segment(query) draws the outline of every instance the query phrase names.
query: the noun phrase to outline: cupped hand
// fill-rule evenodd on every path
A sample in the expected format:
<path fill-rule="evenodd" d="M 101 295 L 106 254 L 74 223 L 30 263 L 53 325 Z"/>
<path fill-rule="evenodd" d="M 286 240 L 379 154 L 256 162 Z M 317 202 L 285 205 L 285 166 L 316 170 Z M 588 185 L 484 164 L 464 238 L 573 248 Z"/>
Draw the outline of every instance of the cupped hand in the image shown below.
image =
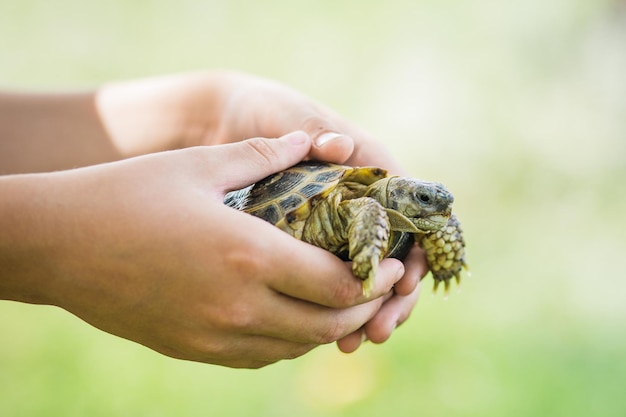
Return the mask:
<path fill-rule="evenodd" d="M 379 166 L 396 175 L 406 175 L 405 171 L 391 155 L 385 146 L 365 131 L 326 107 L 279 83 L 269 80 L 236 73 L 227 75 L 225 86 L 226 104 L 220 107 L 220 122 L 214 130 L 208 131 L 205 139 L 210 143 L 228 143 L 243 137 L 259 135 L 266 136 L 279 136 L 293 130 L 305 130 L 314 140 L 308 156 L 313 159 L 346 164 L 354 166 Z M 379 343 L 386 341 L 396 327 L 404 322 L 409 316 L 418 299 L 420 279 L 428 272 L 423 251 L 416 245 L 404 261 L 405 274 L 395 287 L 393 292 L 376 315 L 362 328 L 338 342 L 338 347 L 345 352 L 355 351 L 364 339 Z"/>
<path fill-rule="evenodd" d="M 106 86 L 99 92 L 97 101 L 104 124 L 112 139 L 127 154 L 133 155 L 167 149 L 201 145 L 213 145 L 233 143 L 249 137 L 279 137 L 293 131 L 302 130 L 310 135 L 312 143 L 307 154 L 308 158 L 357 166 L 377 166 L 385 168 L 393 175 L 406 175 L 405 171 L 390 154 L 385 145 L 357 126 L 321 104 L 294 90 L 275 81 L 240 73 L 224 71 L 185 74 Z M 427 272 L 426 261 L 422 251 L 416 246 L 404 261 L 406 273 L 395 287 L 392 295 L 371 321 L 365 326 L 338 343 L 340 349 L 347 352 L 355 350 L 364 338 L 379 343 L 388 339 L 394 329 L 410 315 L 419 295 L 419 281 Z"/>
<path fill-rule="evenodd" d="M 48 294 L 51 303 L 61 306 L 98 328 L 137 342 L 172 357 L 236 367 L 257 367 L 301 355 L 318 345 L 344 338 L 369 322 L 375 326 L 384 295 L 388 293 L 405 271 L 402 264 L 393 260 L 382 263 L 374 292 L 368 300 L 363 297 L 360 283 L 352 274 L 349 266 L 330 253 L 297 240 L 262 220 L 223 205 L 223 195 L 295 164 L 308 154 L 311 145 L 309 137 L 300 131 L 277 139 L 253 139 L 221 146 L 191 148 L 154 154 L 50 175 L 39 203 L 47 206 L 40 223 L 49 224 L 41 240 L 54 247 Z"/>

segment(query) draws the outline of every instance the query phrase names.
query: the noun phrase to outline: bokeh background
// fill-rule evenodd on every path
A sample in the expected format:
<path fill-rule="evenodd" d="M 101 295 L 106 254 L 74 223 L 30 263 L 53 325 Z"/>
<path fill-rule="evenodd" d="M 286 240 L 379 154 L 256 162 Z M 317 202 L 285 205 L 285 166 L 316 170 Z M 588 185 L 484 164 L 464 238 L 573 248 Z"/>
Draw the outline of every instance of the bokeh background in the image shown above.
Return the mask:
<path fill-rule="evenodd" d="M 0 302 L 0 415 L 7 416 L 350 416 L 626 416 L 626 19 L 626 2 L 614 0 L 481 0 L 289 1 L 197 0 L 157 1 L 0 0 L 0 88 L 49 90 L 91 88 L 107 81 L 198 69 L 233 68 L 280 80 L 337 110 L 376 135 L 415 176 L 442 181 L 456 194 L 456 211 L 465 228 L 472 274 L 448 300 L 430 294 L 430 280 L 412 317 L 383 345 L 368 344 L 347 356 L 329 344 L 301 358 L 257 370 L 236 370 L 169 359 L 135 344 L 101 332 L 57 308 Z"/>

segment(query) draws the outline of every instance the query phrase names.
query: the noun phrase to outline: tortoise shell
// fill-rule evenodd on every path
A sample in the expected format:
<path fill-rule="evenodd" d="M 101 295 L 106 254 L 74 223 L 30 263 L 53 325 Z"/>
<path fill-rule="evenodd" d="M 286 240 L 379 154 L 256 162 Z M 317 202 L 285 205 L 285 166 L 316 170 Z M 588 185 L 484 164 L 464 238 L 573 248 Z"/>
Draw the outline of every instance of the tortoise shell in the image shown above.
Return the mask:
<path fill-rule="evenodd" d="M 329 194 L 341 182 L 347 181 L 365 185 L 369 185 L 387 176 L 387 172 L 381 168 L 373 167 L 352 167 L 312 161 L 304 161 L 286 170 L 273 174 L 246 188 L 227 194 L 224 201 L 226 205 L 242 210 L 265 220 L 300 239 L 305 221 L 309 215 L 312 208 Z"/>

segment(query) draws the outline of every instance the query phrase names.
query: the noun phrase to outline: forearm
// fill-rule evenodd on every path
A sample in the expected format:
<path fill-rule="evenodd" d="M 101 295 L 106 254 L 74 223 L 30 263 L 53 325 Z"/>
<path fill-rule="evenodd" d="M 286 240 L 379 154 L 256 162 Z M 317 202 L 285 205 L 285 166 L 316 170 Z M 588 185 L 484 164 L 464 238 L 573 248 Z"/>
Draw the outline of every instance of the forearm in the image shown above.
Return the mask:
<path fill-rule="evenodd" d="M 109 139 L 100 121 L 92 93 L 77 93 L 73 94 L 0 94 L 0 174 L 50 171 L 71 168 L 117 159 L 121 156 Z"/>
<path fill-rule="evenodd" d="M 194 73 L 107 84 L 93 92 L 64 94 L 54 93 L 42 94 L 0 93 L 0 175 L 33 172 L 46 172 L 96 164 L 149 153 L 197 145 L 218 125 L 220 109 L 224 102 L 230 78 L 227 72 Z"/>
<path fill-rule="evenodd" d="M 56 249 L 50 233 L 54 223 L 54 213 L 51 209 L 51 199 L 48 194 L 55 191 L 51 187 L 46 174 L 0 176 L 0 231 L 0 298 L 33 303 L 50 303 L 50 291 L 53 279 L 49 263 L 50 255 Z"/>

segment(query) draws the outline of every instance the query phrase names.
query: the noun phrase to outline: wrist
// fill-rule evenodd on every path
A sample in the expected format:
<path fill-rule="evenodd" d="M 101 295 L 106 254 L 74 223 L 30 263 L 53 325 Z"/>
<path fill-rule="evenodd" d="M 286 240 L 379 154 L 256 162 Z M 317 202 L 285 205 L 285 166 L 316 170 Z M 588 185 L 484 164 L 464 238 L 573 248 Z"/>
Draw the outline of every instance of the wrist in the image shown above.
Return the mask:
<path fill-rule="evenodd" d="M 46 206 L 46 182 L 47 174 L 30 174 L 26 175 L 0 176 L 0 193 L 3 197 L 0 201 L 0 254 L 0 298 L 39 304 L 52 304 L 52 288 L 54 277 L 50 261 L 55 245 L 49 235 L 51 214 Z"/>

